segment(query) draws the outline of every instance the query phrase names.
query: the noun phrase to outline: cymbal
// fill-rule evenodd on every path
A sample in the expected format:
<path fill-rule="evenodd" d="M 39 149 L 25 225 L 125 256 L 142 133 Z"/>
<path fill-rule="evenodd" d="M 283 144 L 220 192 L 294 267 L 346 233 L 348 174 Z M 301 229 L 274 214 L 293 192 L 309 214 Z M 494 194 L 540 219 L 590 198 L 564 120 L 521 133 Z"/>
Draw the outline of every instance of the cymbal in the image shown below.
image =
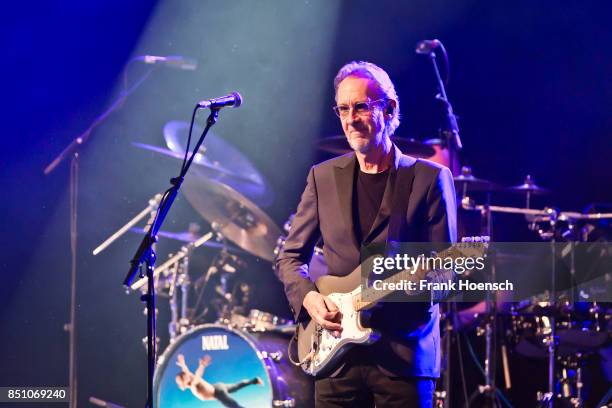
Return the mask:
<path fill-rule="evenodd" d="M 392 135 L 391 140 L 403 153 L 411 156 L 424 158 L 432 156 L 435 152 L 433 148 L 415 139 L 393 136 Z M 316 144 L 317 148 L 323 151 L 335 154 L 344 154 L 352 151 L 350 146 L 344 135 L 338 136 L 326 137 L 317 141 Z"/>
<path fill-rule="evenodd" d="M 468 191 L 473 192 L 491 192 L 499 189 L 499 186 L 495 183 L 488 180 L 483 179 L 473 176 L 471 167 L 465 166 L 461 170 L 461 174 L 455 177 L 454 178 L 455 189 L 459 193 L 464 193 Z"/>
<path fill-rule="evenodd" d="M 228 142 L 214 133 L 209 132 L 202 146 L 194 158 L 194 162 L 200 164 L 206 169 L 212 168 L 220 170 L 207 173 L 209 179 L 228 185 L 248 198 L 261 206 L 269 206 L 273 200 L 272 192 L 262 175 L 245 155 Z M 167 147 L 172 151 L 184 155 L 186 142 L 188 137 L 189 123 L 184 121 L 170 121 L 165 124 L 163 132 Z M 200 126 L 195 125 L 193 129 L 191 150 L 193 148 L 203 130 Z"/>
<path fill-rule="evenodd" d="M 250 181 L 250 179 L 245 176 L 239 174 L 223 167 L 217 164 L 213 164 L 207 161 L 198 160 L 199 157 L 201 160 L 201 154 L 198 153 L 194 159 L 193 164 L 205 167 L 209 171 L 218 173 L 227 176 L 239 179 L 243 179 L 245 181 Z M 185 154 L 183 153 L 174 152 L 170 150 L 165 148 L 138 142 L 132 142 L 132 145 L 138 148 L 155 152 L 169 157 L 173 157 L 178 159 L 183 160 Z"/>
<path fill-rule="evenodd" d="M 191 243 L 196 241 L 201 236 L 190 231 L 178 232 L 172 232 L 160 230 L 158 232 L 158 236 L 161 237 L 183 242 Z M 227 243 L 212 241 L 207 241 L 201 246 L 220 250 L 225 249 L 235 253 L 247 253 L 239 248 L 233 245 Z M 142 234 L 146 234 L 146 228 L 141 228 L 134 227 L 129 230 L 135 233 Z"/>
<path fill-rule="evenodd" d="M 523 183 L 519 185 L 507 188 L 506 191 L 516 193 L 529 193 L 535 195 L 544 195 L 549 194 L 552 192 L 545 188 L 538 186 L 532 179 L 531 175 L 527 175 Z"/>
<path fill-rule="evenodd" d="M 281 235 L 281 231 L 270 217 L 251 201 L 229 185 L 208 179 L 201 167 L 193 167 L 183 183 L 183 191 L 187 199 L 199 214 L 213 225 L 218 232 L 244 250 L 268 261 L 274 261 L 274 250 L 277 238 Z"/>

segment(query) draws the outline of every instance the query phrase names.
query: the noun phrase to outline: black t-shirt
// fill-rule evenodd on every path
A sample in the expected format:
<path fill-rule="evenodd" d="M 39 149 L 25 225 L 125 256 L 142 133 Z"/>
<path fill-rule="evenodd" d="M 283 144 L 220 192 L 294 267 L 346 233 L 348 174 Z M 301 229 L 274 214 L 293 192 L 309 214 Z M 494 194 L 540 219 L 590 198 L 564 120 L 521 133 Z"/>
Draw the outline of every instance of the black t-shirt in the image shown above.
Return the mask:
<path fill-rule="evenodd" d="M 373 224 L 380 207 L 384 193 L 389 172 L 388 169 L 380 173 L 372 174 L 362 172 L 357 164 L 355 173 L 353 195 L 353 222 L 358 243 L 363 243 Z"/>

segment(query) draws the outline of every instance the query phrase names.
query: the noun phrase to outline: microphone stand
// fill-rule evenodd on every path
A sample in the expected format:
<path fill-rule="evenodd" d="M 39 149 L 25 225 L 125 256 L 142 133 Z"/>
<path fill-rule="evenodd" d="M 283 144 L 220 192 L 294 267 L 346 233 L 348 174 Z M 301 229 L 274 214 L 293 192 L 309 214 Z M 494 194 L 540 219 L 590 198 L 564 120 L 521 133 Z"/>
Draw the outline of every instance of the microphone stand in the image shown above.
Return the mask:
<path fill-rule="evenodd" d="M 444 124 L 440 131 L 442 140 L 444 140 L 449 151 L 450 169 L 453 174 L 458 174 L 459 168 L 459 153 L 463 148 L 459 133 L 458 123 L 451 104 L 447 96 L 444 83 L 441 77 L 436 58 L 436 55 L 432 48 L 429 52 L 425 52 L 432 64 L 438 85 L 439 92 L 435 98 L 443 103 L 446 111 L 445 115 L 446 119 Z M 449 68 L 448 57 L 442 42 L 438 40 L 434 40 L 444 55 L 448 72 Z M 417 53 L 424 53 L 419 51 Z"/>
<path fill-rule="evenodd" d="M 179 176 L 170 180 L 172 185 L 164 194 L 151 227 L 146 234 L 131 261 L 131 266 L 123 282 L 129 289 L 144 263 L 147 280 L 147 293 L 141 296 L 141 300 L 146 303 L 147 329 L 147 399 L 146 408 L 154 408 L 153 384 L 156 361 L 156 323 L 155 308 L 154 267 L 156 259 L 156 253 L 153 246 L 157 240 L 157 234 L 163 223 L 175 199 L 194 158 L 205 138 L 209 130 L 216 122 L 218 118 L 219 108 L 212 108 L 207 120 L 207 124 L 194 148 L 193 153 L 182 169 Z M 141 272 L 139 277 L 143 278 L 145 274 Z"/>
<path fill-rule="evenodd" d="M 101 114 L 93 121 L 87 129 L 78 136 L 51 162 L 44 168 L 44 176 L 49 175 L 61 163 L 70 157 L 69 195 L 70 207 L 70 246 L 71 250 L 70 317 L 69 323 L 64 324 L 64 330 L 69 333 L 69 370 L 70 408 L 77 408 L 77 361 L 76 338 L 76 288 L 77 266 L 77 253 L 78 231 L 77 227 L 78 213 L 78 187 L 79 165 L 79 150 L 89 139 L 94 129 L 104 122 L 114 111 L 118 109 L 131 94 L 148 78 L 155 68 L 149 70 L 131 87 L 122 91 L 117 99 Z"/>

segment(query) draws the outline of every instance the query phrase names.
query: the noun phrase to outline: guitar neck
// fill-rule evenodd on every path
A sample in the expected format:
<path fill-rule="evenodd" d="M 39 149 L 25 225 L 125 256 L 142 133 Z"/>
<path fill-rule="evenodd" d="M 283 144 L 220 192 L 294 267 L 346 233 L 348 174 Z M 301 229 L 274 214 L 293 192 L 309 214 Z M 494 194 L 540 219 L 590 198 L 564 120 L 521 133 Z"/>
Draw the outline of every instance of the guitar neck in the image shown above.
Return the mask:
<path fill-rule="evenodd" d="M 403 270 L 381 281 L 381 287 L 388 287 L 389 284 L 398 284 L 402 282 L 418 282 L 426 278 L 427 274 L 433 269 L 428 267 L 428 263 L 423 262 L 418 268 L 414 269 Z M 353 304 L 356 311 L 366 309 L 372 306 L 388 295 L 394 292 L 393 290 L 378 290 L 370 287 L 362 290 L 353 297 Z M 434 256 L 441 259 L 450 258 L 454 259 L 463 255 L 454 245 L 438 253 Z"/>

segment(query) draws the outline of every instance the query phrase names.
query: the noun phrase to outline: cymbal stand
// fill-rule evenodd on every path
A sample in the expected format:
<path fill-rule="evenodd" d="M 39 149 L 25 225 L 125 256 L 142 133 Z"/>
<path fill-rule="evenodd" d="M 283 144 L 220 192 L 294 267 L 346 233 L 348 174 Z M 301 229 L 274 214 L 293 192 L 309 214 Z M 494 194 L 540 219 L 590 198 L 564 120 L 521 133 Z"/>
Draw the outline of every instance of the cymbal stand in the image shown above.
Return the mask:
<path fill-rule="evenodd" d="M 188 303 L 189 289 L 191 285 L 191 281 L 188 272 L 189 262 L 189 258 L 185 257 L 183 264 L 183 272 L 179 278 L 179 283 L 181 290 L 181 310 L 179 324 L 179 330 L 182 334 L 188 327 L 191 323 L 188 314 Z"/>
<path fill-rule="evenodd" d="M 495 299 L 491 299 L 491 293 L 487 291 L 485 300 L 486 306 L 486 316 L 484 332 L 485 342 L 484 377 L 485 382 L 484 385 L 479 385 L 470 397 L 468 405 L 471 405 L 475 399 L 482 395 L 488 402 L 485 406 L 495 407 L 499 406 L 496 396 L 495 375 L 495 343 L 494 338 L 496 331 L 497 312 Z M 484 236 L 491 236 L 492 226 L 492 212 L 489 205 L 490 201 L 490 194 L 487 197 L 487 204 L 481 206 L 482 230 Z M 494 252 L 490 252 L 488 256 L 490 260 L 491 268 L 490 281 L 496 282 L 496 265 Z"/>
<path fill-rule="evenodd" d="M 171 319 L 169 324 L 170 344 L 174 341 L 177 336 L 185 332 L 190 323 L 187 313 L 189 288 L 191 284 L 189 273 L 189 255 L 185 255 L 181 260 L 177 262 L 171 270 L 172 277 L 170 281 L 169 294 L 170 301 Z M 181 300 L 180 313 L 179 315 L 178 299 L 179 295 L 177 287 L 180 287 L 180 294 Z M 190 248 L 187 253 L 191 252 Z"/>
<path fill-rule="evenodd" d="M 549 316 L 551 328 L 550 333 L 544 341 L 547 347 L 548 355 L 548 387 L 546 396 L 549 397 L 547 407 L 553 408 L 555 397 L 555 361 L 557 340 L 556 335 L 556 317 L 554 313 L 556 298 L 556 232 L 558 213 L 555 209 L 549 208 L 545 210 L 548 214 L 550 227 L 552 232 L 550 236 L 551 250 L 551 290 L 548 310 L 552 311 L 551 317 Z"/>
<path fill-rule="evenodd" d="M 169 334 L 170 338 L 170 344 L 172 344 L 180 332 L 179 324 L 178 307 L 178 303 L 176 287 L 179 274 L 179 265 L 177 261 L 170 269 L 172 276 L 170 283 L 169 292 L 169 301 L 171 316 L 170 321 L 168 325 Z"/>

